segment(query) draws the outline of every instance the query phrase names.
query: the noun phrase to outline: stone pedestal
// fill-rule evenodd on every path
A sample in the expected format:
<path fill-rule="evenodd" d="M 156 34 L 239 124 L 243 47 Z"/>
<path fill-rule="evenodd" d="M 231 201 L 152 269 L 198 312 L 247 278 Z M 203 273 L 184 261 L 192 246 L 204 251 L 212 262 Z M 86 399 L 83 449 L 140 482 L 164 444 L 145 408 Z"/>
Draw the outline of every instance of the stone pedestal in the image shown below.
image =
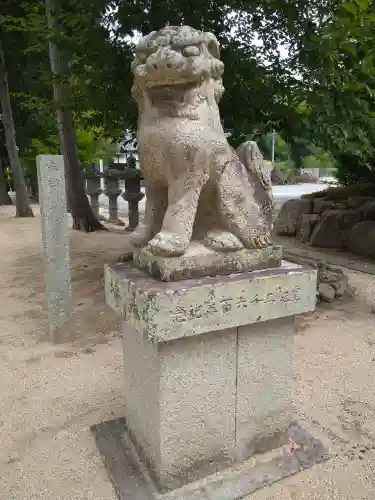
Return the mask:
<path fill-rule="evenodd" d="M 293 419 L 291 404 L 293 323 L 294 315 L 315 309 L 316 293 L 316 270 L 284 262 L 279 268 L 228 275 L 173 282 L 160 282 L 128 262 L 105 269 L 106 302 L 122 315 L 123 320 L 126 416 L 127 428 L 140 456 L 161 491 L 168 491 L 246 459 L 256 452 L 263 452 L 278 446 L 280 436 L 290 425 Z"/>
<path fill-rule="evenodd" d="M 179 281 L 194 278 L 200 278 L 209 276 L 228 275 L 235 273 L 242 273 L 255 270 L 275 268 L 280 266 L 282 258 L 282 248 L 277 245 L 272 245 L 265 248 L 257 249 L 242 249 L 237 251 L 227 252 L 219 252 L 207 247 L 199 241 L 192 241 L 187 250 L 183 256 L 174 258 L 158 256 L 153 255 L 150 249 L 146 247 L 134 250 L 133 260 L 137 267 L 143 270 L 148 274 L 163 281 Z"/>

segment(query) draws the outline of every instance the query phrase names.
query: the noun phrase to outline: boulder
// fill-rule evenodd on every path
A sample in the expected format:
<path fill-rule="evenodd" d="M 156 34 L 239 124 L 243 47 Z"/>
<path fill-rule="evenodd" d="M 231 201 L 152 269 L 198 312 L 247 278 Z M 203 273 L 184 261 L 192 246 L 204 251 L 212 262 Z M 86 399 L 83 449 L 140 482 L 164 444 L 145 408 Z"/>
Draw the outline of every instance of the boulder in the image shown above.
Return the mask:
<path fill-rule="evenodd" d="M 301 242 L 305 243 L 309 242 L 312 232 L 314 228 L 320 219 L 320 215 L 316 214 L 301 214 L 298 221 L 296 233 L 296 238 Z"/>
<path fill-rule="evenodd" d="M 357 224 L 352 228 L 348 245 L 349 250 L 354 253 L 358 255 L 370 258 L 375 259 L 375 221 L 362 221 Z"/>
<path fill-rule="evenodd" d="M 351 229 L 359 222 L 363 219 L 363 214 L 362 210 L 357 208 L 358 209 L 350 209 L 341 211 L 341 213 L 339 217 L 340 223 L 340 225 L 343 231 Z"/>
<path fill-rule="evenodd" d="M 325 212 L 321 219 L 315 227 L 311 235 L 310 241 L 310 245 L 314 247 L 337 248 L 342 248 L 344 245 L 343 237 L 341 228 L 340 228 L 338 215 L 340 214 L 340 211 L 334 210 L 330 210 Z"/>
<path fill-rule="evenodd" d="M 323 198 L 315 198 L 314 201 L 313 212 L 317 214 L 321 215 L 328 210 L 337 210 L 346 209 L 347 207 L 346 203 L 329 200 L 327 200 Z"/>
<path fill-rule="evenodd" d="M 289 200 L 284 203 L 276 220 L 275 225 L 275 233 L 282 235 L 295 236 L 299 219 L 301 214 L 307 214 L 311 213 L 312 209 L 312 200 L 308 199 L 298 199 L 294 200 Z"/>
<path fill-rule="evenodd" d="M 363 205 L 361 206 L 362 216 L 362 220 L 367 221 L 375 220 L 375 200 L 370 200 L 372 201 L 368 201 Z"/>
<path fill-rule="evenodd" d="M 375 202 L 375 199 L 368 196 L 349 196 L 347 200 L 347 204 L 349 208 L 358 208 L 364 206 L 366 203 L 371 202 Z"/>
<path fill-rule="evenodd" d="M 320 299 L 325 302 L 332 302 L 335 298 L 335 290 L 331 284 L 322 282 L 319 286 L 318 290 Z"/>
<path fill-rule="evenodd" d="M 347 275 L 343 274 L 337 279 L 338 280 L 332 281 L 331 286 L 335 289 L 335 293 L 336 297 L 343 297 L 347 291 L 349 284 L 349 279 Z"/>
<path fill-rule="evenodd" d="M 309 266 L 317 270 L 317 296 L 318 302 L 322 300 L 328 302 L 333 300 L 333 298 L 339 298 L 350 295 L 351 289 L 349 285 L 349 279 L 342 269 L 335 266 L 329 265 L 323 261 L 315 261 L 314 259 L 292 254 L 284 250 L 283 255 L 286 260 L 305 266 Z"/>
<path fill-rule="evenodd" d="M 314 247 L 333 248 L 346 248 L 349 240 L 348 231 L 356 224 L 362 220 L 362 213 L 361 209 L 351 209 L 347 210 L 329 210 L 323 214 L 320 220 L 313 230 L 310 240 L 310 244 Z"/>

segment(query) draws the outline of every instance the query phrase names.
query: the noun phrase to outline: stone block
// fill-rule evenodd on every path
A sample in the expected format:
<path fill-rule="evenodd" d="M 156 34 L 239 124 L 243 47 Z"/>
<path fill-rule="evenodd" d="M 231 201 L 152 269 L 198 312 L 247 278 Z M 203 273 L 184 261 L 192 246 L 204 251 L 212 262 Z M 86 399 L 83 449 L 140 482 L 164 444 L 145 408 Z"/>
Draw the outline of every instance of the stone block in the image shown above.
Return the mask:
<path fill-rule="evenodd" d="M 236 361 L 237 330 L 233 329 L 156 344 L 150 343 L 145 335 L 140 335 L 133 329 L 125 326 L 123 334 L 125 381 L 126 415 L 127 424 L 140 455 L 144 460 L 161 490 L 172 489 L 229 465 L 234 461 L 235 433 Z"/>
<path fill-rule="evenodd" d="M 363 211 L 359 208 L 355 208 L 357 209 L 350 209 L 341 211 L 339 215 L 339 224 L 343 231 L 345 231 L 352 228 L 363 219 Z"/>
<path fill-rule="evenodd" d="M 129 263 L 105 268 L 106 301 L 121 314 L 124 320 L 123 338 L 127 427 L 138 452 L 161 491 L 167 491 L 193 481 L 245 459 L 255 452 L 278 446 L 278 438 L 291 422 L 290 387 L 292 380 L 290 361 L 293 315 L 314 310 L 316 298 L 316 270 L 285 262 L 279 269 L 256 271 L 235 275 L 167 283 L 158 281 Z"/>
<path fill-rule="evenodd" d="M 375 199 L 373 197 L 356 195 L 358 196 L 352 196 L 348 197 L 347 202 L 348 207 L 351 208 L 359 208 L 363 206 L 368 203 L 375 203 Z"/>
<path fill-rule="evenodd" d="M 367 201 L 362 207 L 361 205 L 362 216 L 362 220 L 366 221 L 370 220 L 374 221 L 375 219 L 375 200 L 371 200 L 373 201 Z"/>
<path fill-rule="evenodd" d="M 311 236 L 310 241 L 311 246 L 315 247 L 338 248 L 344 248 L 343 232 L 340 226 L 338 217 L 339 211 L 335 210 L 327 210 L 323 215 L 321 219 L 317 224 L 314 229 Z"/>
<path fill-rule="evenodd" d="M 283 204 L 279 214 L 275 223 L 275 232 L 281 235 L 294 236 L 296 233 L 299 218 L 301 214 L 308 214 L 312 212 L 313 200 L 309 199 L 297 199 L 295 200 L 289 200 Z"/>
<path fill-rule="evenodd" d="M 309 242 L 312 232 L 314 228 L 320 219 L 320 215 L 316 214 L 302 214 L 299 219 L 296 232 L 296 238 L 300 241 L 304 243 Z"/>
<path fill-rule="evenodd" d="M 330 200 L 328 200 L 320 198 L 315 198 L 314 201 L 313 208 L 313 212 L 319 215 L 321 215 L 328 210 L 343 210 L 347 208 L 346 204 L 347 203 Z"/>
<path fill-rule="evenodd" d="M 335 298 L 335 289 L 332 285 L 328 283 L 322 282 L 321 284 L 320 282 L 318 289 L 319 295 L 321 300 L 325 302 L 332 302 Z"/>
<path fill-rule="evenodd" d="M 244 499 L 258 490 L 309 468 L 336 455 L 326 447 L 321 440 L 315 437 L 297 422 L 293 423 L 282 437 L 278 448 L 253 460 L 248 460 L 239 467 L 231 467 L 180 488 L 162 494 L 157 485 L 150 478 L 145 468 L 131 443 L 125 419 L 120 418 L 114 420 L 97 424 L 91 427 L 100 453 L 119 500 L 235 500 Z M 324 442 L 329 441 L 326 435 Z"/>
<path fill-rule="evenodd" d="M 178 281 L 187 279 L 247 272 L 259 269 L 263 269 L 272 268 L 280 266 L 282 258 L 282 250 L 280 246 L 274 245 L 265 248 L 248 250 L 248 248 L 233 252 L 217 252 L 204 246 L 203 244 L 196 242 L 192 242 L 183 256 L 179 257 L 169 257 L 155 256 L 148 247 L 134 250 L 133 259 L 135 265 L 152 276 L 163 281 Z"/>
<path fill-rule="evenodd" d="M 283 262 L 279 268 L 225 276 L 209 277 L 196 280 L 192 279 L 178 282 L 161 282 L 134 267 L 133 263 L 121 263 L 112 267 L 105 266 L 105 290 L 107 303 L 123 315 L 123 318 L 141 334 L 146 335 L 152 342 L 160 342 L 193 335 L 241 326 L 302 313 L 313 310 L 315 306 L 316 284 L 316 270 Z"/>
<path fill-rule="evenodd" d="M 348 240 L 348 236 L 347 231 L 351 229 L 356 224 L 362 220 L 362 213 L 361 209 L 350 209 L 346 210 L 329 210 L 324 213 L 322 217 L 313 230 L 310 241 L 311 246 L 317 247 L 334 248 L 345 248 Z"/>
<path fill-rule="evenodd" d="M 292 396 L 293 367 L 292 362 L 294 327 L 294 318 L 285 318 L 239 327 L 238 332 L 238 348 L 236 420 L 236 457 L 238 461 L 243 461 L 253 454 L 267 451 L 277 445 L 281 436 L 290 425 L 293 419 Z"/>
<path fill-rule="evenodd" d="M 354 253 L 361 256 L 370 258 L 375 260 L 375 221 L 370 221 L 368 220 L 360 222 L 353 227 L 351 231 L 348 246 L 349 250 Z"/>

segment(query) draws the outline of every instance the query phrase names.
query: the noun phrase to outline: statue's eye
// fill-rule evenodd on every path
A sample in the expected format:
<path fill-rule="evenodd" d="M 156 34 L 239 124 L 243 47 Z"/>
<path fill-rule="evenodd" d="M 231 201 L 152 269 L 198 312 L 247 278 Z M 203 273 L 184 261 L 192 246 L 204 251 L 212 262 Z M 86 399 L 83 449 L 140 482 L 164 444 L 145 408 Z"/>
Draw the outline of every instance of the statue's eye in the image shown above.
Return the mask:
<path fill-rule="evenodd" d="M 184 48 L 183 48 L 182 52 L 184 56 L 188 57 L 193 56 L 197 56 L 200 54 L 200 50 L 198 46 L 188 46 Z"/>

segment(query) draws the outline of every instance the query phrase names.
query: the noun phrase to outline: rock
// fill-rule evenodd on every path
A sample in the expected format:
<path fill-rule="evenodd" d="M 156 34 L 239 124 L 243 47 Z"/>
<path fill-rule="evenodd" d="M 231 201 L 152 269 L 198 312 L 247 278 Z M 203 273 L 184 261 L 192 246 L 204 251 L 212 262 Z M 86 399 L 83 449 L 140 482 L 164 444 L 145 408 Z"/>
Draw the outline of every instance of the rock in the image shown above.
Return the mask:
<path fill-rule="evenodd" d="M 335 290 L 336 297 L 340 297 L 344 296 L 347 290 L 349 282 L 349 279 L 347 275 L 343 274 L 342 274 L 337 281 L 333 282 L 332 283 L 331 285 Z"/>
<path fill-rule="evenodd" d="M 353 209 L 343 210 L 340 216 L 339 217 L 340 223 L 342 230 L 346 230 L 350 229 L 359 222 L 363 219 L 363 214 L 362 210 L 357 208 L 358 209 Z"/>
<path fill-rule="evenodd" d="M 117 262 L 121 263 L 131 261 L 133 260 L 133 251 L 129 251 L 122 254 L 118 257 Z"/>
<path fill-rule="evenodd" d="M 367 201 L 362 207 L 361 205 L 362 216 L 362 220 L 367 221 L 374 221 L 375 219 L 375 200 L 370 200 L 372 201 Z"/>
<path fill-rule="evenodd" d="M 357 224 L 352 228 L 348 245 L 349 250 L 354 253 L 358 255 L 375 259 L 375 221 L 365 220 L 367 221 L 362 221 Z"/>
<path fill-rule="evenodd" d="M 330 284 L 326 283 L 322 282 L 324 283 L 320 283 L 318 290 L 319 291 L 320 299 L 323 301 L 328 302 L 332 302 L 335 298 L 335 289 Z"/>
<path fill-rule="evenodd" d="M 303 214 L 307 214 L 311 213 L 312 209 L 312 200 L 308 199 L 297 199 L 295 200 L 287 200 L 282 207 L 275 223 L 275 230 L 276 234 L 294 236 L 296 233 L 299 217 Z"/>
<path fill-rule="evenodd" d="M 339 224 L 338 213 L 339 215 L 340 211 L 330 210 L 325 212 L 321 219 L 315 227 L 311 235 L 310 241 L 310 245 L 314 247 L 337 248 L 342 248 L 344 245 L 342 231 Z"/>
<path fill-rule="evenodd" d="M 346 248 L 349 239 L 347 231 L 362 220 L 362 213 L 361 209 L 351 209 L 347 210 L 329 210 L 325 212 L 313 231 L 310 239 L 310 243 L 312 247 L 335 248 Z"/>
<path fill-rule="evenodd" d="M 374 203 L 375 199 L 367 196 L 349 196 L 347 200 L 347 204 L 349 208 L 359 208 L 366 204 L 366 203 L 370 202 Z"/>
<path fill-rule="evenodd" d="M 319 221 L 321 217 L 317 214 L 302 214 L 299 218 L 297 226 L 296 234 L 296 238 L 300 241 L 304 243 L 309 242 L 312 232 L 314 228 Z"/>
<path fill-rule="evenodd" d="M 313 212 L 321 215 L 328 210 L 334 210 L 343 209 L 347 208 L 346 204 L 342 202 L 332 201 L 333 200 L 328 200 L 321 198 L 316 198 L 314 201 Z"/>
<path fill-rule="evenodd" d="M 350 296 L 351 292 L 351 288 L 349 285 L 349 279 L 342 269 L 335 266 L 328 265 L 323 261 L 316 261 L 310 258 L 299 256 L 286 251 L 284 251 L 283 256 L 285 260 L 305 266 L 309 266 L 317 270 L 317 303 L 323 300 L 326 301 L 332 301 L 332 290 L 335 298 L 343 297 L 343 295 Z M 322 290 L 323 296 L 320 292 L 320 286 Z"/>

